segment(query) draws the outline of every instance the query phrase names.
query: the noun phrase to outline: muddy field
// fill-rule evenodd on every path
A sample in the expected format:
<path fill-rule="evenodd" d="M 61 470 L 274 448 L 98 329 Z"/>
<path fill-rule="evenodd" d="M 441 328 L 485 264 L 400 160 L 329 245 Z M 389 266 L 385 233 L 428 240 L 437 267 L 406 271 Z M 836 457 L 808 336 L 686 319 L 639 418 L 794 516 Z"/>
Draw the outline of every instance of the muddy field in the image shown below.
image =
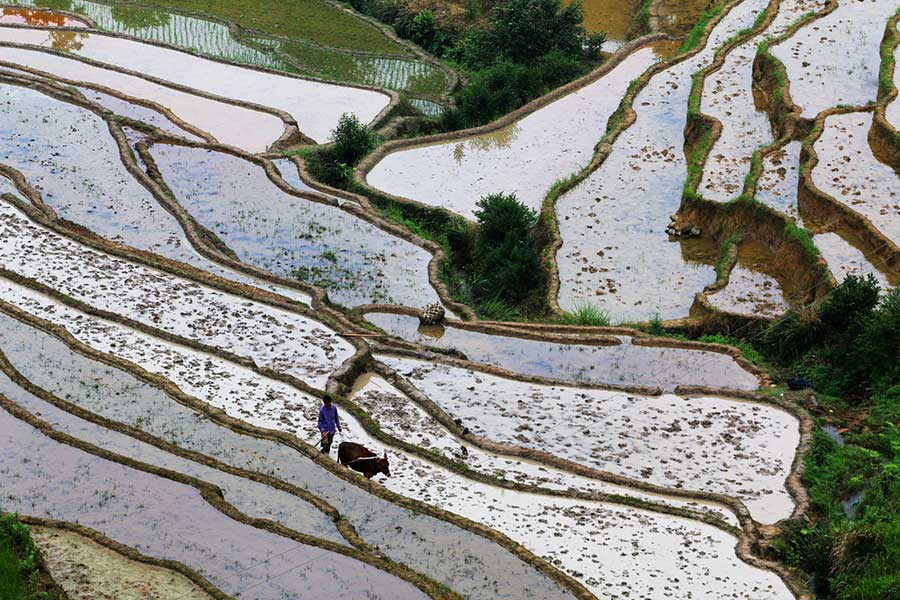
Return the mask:
<path fill-rule="evenodd" d="M 662 333 L 765 326 L 850 274 L 873 274 L 885 287 L 900 281 L 900 163 L 872 131 L 899 126 L 900 103 L 890 91 L 899 76 L 882 66 L 896 1 L 741 0 L 714 4 L 649 1 L 641 25 L 630 2 L 585 2 L 586 29 L 607 32 L 605 63 L 582 78 L 487 126 L 416 138 L 409 105 L 434 116 L 446 110 L 456 71 L 369 19 L 323 0 L 310 9 L 334 31 L 309 23 L 275 27 L 262 16 L 78 0 L 62 3 L 37 1 L 1 9 L 0 24 L 0 376 L 1 512 L 18 512 L 30 526 L 47 571 L 72 598 L 305 598 L 313 588 L 344 598 L 681 598 L 808 599 L 807 584 L 767 553 L 772 538 L 810 508 L 798 472 L 810 443 L 812 419 L 739 350 L 708 337 L 695 341 Z M 470 225 L 482 195 L 511 192 L 538 213 L 549 315 L 521 322 L 480 322 L 451 283 L 444 261 L 455 240 L 412 221 L 410 214 Z M 385 137 L 339 190 L 312 179 L 303 162 L 349 112 Z M 343 422 L 336 442 L 355 442 L 388 459 L 391 471 L 367 479 L 319 450 L 317 418 L 324 395 L 333 395 Z M 447 318 L 440 325 L 420 326 L 420 308 L 443 304 Z M 606 324 L 574 325 L 570 314 L 594 306 Z"/>

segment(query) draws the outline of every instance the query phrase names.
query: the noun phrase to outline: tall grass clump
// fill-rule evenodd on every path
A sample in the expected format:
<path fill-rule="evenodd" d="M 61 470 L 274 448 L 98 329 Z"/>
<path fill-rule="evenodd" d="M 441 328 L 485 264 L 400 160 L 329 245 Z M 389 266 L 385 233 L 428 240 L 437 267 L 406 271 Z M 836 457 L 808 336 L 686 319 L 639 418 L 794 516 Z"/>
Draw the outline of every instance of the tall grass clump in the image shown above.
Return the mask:
<path fill-rule="evenodd" d="M 570 325 L 589 326 L 594 326 L 601 327 L 610 325 L 610 320 L 609 313 L 592 304 L 580 304 L 575 307 L 575 312 L 568 312 L 563 315 L 561 319 L 563 323 Z"/>

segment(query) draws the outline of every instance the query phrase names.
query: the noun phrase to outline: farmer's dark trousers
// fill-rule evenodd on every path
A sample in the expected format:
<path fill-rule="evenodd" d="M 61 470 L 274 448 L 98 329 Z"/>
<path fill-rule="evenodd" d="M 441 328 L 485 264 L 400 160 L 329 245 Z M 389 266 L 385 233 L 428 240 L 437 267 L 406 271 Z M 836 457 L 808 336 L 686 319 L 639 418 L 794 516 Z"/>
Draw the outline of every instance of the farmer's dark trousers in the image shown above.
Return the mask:
<path fill-rule="evenodd" d="M 328 432 L 325 436 L 321 441 L 321 453 L 329 454 L 335 433 L 333 432 Z"/>

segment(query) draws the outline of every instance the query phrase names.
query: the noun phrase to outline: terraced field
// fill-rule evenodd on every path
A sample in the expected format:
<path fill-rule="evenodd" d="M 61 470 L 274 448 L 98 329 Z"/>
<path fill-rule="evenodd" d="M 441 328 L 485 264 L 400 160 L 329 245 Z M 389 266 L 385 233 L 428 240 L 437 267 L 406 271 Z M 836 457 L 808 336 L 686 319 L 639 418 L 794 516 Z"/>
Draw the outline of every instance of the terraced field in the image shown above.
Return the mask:
<path fill-rule="evenodd" d="M 293 4 L 278 24 L 258 6 L 241 13 L 200 0 L 143 4 L 76 1 L 15 3 L 0 19 L 0 512 L 16 512 L 30 527 L 47 572 L 71 598 L 305 598 L 318 589 L 342 598 L 813 598 L 802 574 L 775 560 L 773 540 L 808 517 L 810 502 L 802 477 L 815 426 L 807 396 L 784 394 L 751 355 L 716 339 L 692 340 L 665 332 L 755 332 L 828 295 L 847 274 L 873 274 L 886 289 L 900 281 L 900 153 L 896 0 L 727 0 L 703 9 L 652 1 L 647 34 L 636 37 L 629 5 L 587 3 L 588 29 L 610 32 L 610 53 L 595 71 L 482 128 L 384 141 L 361 162 L 344 190 L 311 179 L 303 161 L 348 112 L 383 132 L 396 131 L 398 90 L 439 109 L 456 83 L 454 70 L 349 9 L 325 1 Z M 548 313 L 535 320 L 482 321 L 448 288 L 449 241 L 396 215 L 439 215 L 460 227 L 473 227 L 481 196 L 512 192 L 538 216 Z M 344 425 L 337 441 L 360 443 L 390 462 L 390 476 L 363 477 L 320 450 L 317 416 L 325 394 L 334 397 Z M 572 324 L 571 313 L 595 306 L 614 324 Z M 447 318 L 425 326 L 420 308 L 443 305 Z M 658 30 L 681 36 L 678 49 Z"/>

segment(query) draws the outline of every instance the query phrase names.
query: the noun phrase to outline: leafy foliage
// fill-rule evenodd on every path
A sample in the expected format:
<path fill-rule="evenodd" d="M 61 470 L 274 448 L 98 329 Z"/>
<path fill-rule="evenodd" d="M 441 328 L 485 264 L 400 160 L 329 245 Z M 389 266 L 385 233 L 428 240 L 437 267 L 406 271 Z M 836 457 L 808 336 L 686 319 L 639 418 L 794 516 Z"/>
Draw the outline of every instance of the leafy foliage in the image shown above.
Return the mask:
<path fill-rule="evenodd" d="M 538 220 L 535 211 L 522 204 L 515 195 L 493 194 L 480 199 L 475 215 L 479 225 L 475 238 L 473 257 L 474 266 L 471 281 L 471 291 L 476 300 L 483 301 L 499 299 L 512 306 L 520 305 L 538 288 L 542 288 L 542 276 L 536 246 L 529 233 Z"/>
<path fill-rule="evenodd" d="M 807 377 L 823 392 L 844 396 L 840 402 L 818 393 L 819 401 L 833 420 L 849 419 L 846 444 L 839 444 L 821 431 L 816 432 L 803 479 L 810 495 L 813 518 L 812 525 L 790 529 L 775 545 L 781 559 L 815 574 L 817 597 L 841 600 L 869 600 L 900 597 L 900 473 L 900 288 L 881 293 L 875 278 L 849 277 L 826 299 L 810 309 L 793 311 L 770 327 L 760 347 L 786 370 Z M 854 514 L 841 503 L 852 496 L 862 499 Z"/>
<path fill-rule="evenodd" d="M 378 145 L 378 136 L 367 126 L 359 122 L 356 115 L 345 113 L 341 117 L 331 136 L 332 145 L 307 152 L 303 155 L 307 168 L 312 176 L 327 184 L 338 187 L 343 187 L 352 176 L 353 169 L 363 157 L 373 150 Z"/>

